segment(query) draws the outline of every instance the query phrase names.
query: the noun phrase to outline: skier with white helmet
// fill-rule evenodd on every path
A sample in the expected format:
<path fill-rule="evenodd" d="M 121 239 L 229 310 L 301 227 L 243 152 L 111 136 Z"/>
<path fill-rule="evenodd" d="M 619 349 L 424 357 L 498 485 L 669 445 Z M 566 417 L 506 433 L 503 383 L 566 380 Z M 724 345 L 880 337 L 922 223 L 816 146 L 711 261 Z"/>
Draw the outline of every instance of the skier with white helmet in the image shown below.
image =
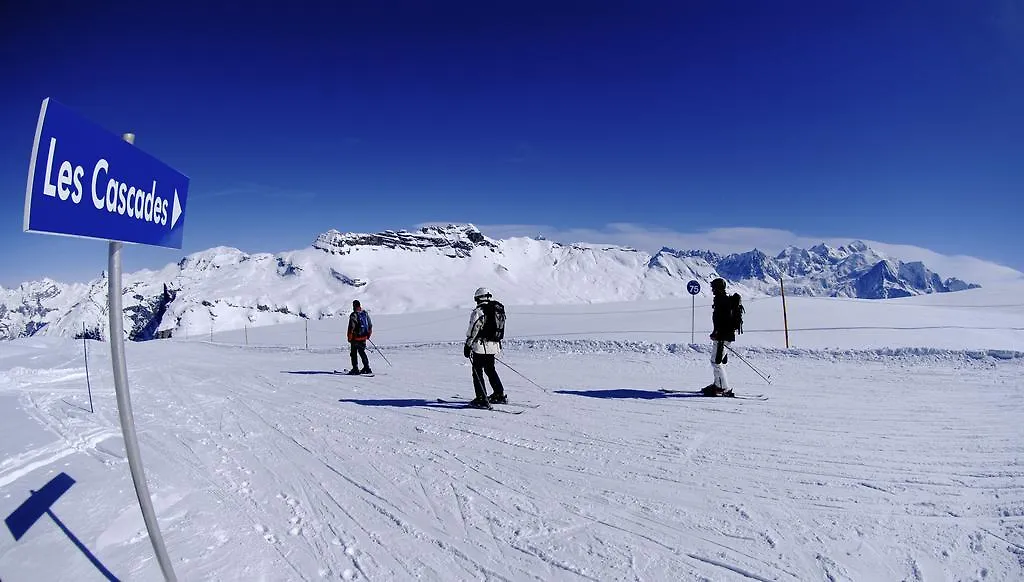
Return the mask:
<path fill-rule="evenodd" d="M 502 404 L 507 403 L 507 397 L 495 368 L 495 357 L 500 353 L 504 330 L 505 316 L 504 306 L 493 298 L 491 291 L 484 287 L 479 287 L 473 295 L 477 305 L 472 312 L 464 348 L 464 356 L 471 359 L 473 381 L 476 398 L 469 404 L 474 407 L 491 408 L 491 403 Z M 493 393 L 488 397 L 486 389 L 485 376 L 490 383 Z"/>

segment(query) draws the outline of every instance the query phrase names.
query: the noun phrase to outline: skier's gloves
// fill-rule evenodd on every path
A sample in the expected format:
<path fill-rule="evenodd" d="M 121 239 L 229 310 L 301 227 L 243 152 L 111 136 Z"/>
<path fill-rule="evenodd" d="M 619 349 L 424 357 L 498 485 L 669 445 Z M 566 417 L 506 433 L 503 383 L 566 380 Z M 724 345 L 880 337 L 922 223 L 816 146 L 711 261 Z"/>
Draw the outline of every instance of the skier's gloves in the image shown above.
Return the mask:
<path fill-rule="evenodd" d="M 464 357 L 469 358 L 471 357 L 472 351 L 470 346 L 466 345 L 464 347 Z"/>

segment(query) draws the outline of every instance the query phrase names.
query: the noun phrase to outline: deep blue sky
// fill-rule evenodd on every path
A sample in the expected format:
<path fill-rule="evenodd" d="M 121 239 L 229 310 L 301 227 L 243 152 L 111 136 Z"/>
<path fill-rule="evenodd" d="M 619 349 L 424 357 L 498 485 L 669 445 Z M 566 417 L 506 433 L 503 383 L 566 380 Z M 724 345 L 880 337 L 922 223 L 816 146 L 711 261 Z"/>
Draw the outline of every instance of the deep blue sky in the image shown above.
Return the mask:
<path fill-rule="evenodd" d="M 718 227 L 774 227 L 809 236 L 852 236 L 979 256 L 1023 270 L 1021 222 L 1024 188 L 1024 1 L 936 0 L 930 2 L 708 1 L 598 2 L 294 2 L 227 8 L 178 1 L 156 10 L 141 3 L 3 2 L 0 15 L 0 192 L 8 210 L 0 220 L 1 286 L 45 276 L 82 281 L 105 269 L 105 243 L 21 233 L 28 158 L 41 100 L 50 96 L 114 132 L 135 131 L 139 146 L 192 178 L 183 251 L 128 247 L 125 268 L 160 267 L 188 252 L 223 244 L 254 252 L 302 248 L 324 229 L 373 231 L 439 221 L 591 228 L 623 222 L 691 232 Z"/>

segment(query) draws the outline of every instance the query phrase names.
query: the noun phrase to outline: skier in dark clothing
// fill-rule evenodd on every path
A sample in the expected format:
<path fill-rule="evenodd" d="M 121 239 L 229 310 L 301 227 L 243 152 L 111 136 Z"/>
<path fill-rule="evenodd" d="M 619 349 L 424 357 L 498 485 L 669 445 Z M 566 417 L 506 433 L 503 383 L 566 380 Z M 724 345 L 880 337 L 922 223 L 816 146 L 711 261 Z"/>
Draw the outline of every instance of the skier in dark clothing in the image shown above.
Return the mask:
<path fill-rule="evenodd" d="M 726 281 L 721 278 L 715 278 L 711 283 L 711 288 L 714 296 L 713 305 L 713 330 L 710 335 L 713 345 L 711 361 L 713 369 L 714 382 L 703 389 L 704 394 L 715 396 L 734 396 L 729 384 L 725 368 L 728 361 L 727 347 L 736 339 L 736 331 L 734 315 L 734 300 L 726 292 Z"/>
<path fill-rule="evenodd" d="M 481 287 L 473 294 L 477 305 L 471 314 L 470 322 L 464 347 L 464 356 L 471 359 L 474 389 L 476 397 L 469 405 L 488 409 L 492 403 L 503 404 L 508 401 L 501 382 L 495 368 L 495 358 L 500 352 L 504 329 L 504 306 L 493 299 L 491 293 L 488 289 Z M 488 398 L 484 376 L 491 384 L 492 394 Z"/>
<path fill-rule="evenodd" d="M 359 300 L 353 300 L 353 311 L 350 316 L 347 331 L 347 338 L 350 344 L 351 370 L 347 373 L 351 375 L 372 373 L 365 350 L 367 341 L 372 336 L 372 322 L 367 312 L 362 309 Z M 360 370 L 358 366 L 357 355 L 361 360 L 364 367 Z"/>

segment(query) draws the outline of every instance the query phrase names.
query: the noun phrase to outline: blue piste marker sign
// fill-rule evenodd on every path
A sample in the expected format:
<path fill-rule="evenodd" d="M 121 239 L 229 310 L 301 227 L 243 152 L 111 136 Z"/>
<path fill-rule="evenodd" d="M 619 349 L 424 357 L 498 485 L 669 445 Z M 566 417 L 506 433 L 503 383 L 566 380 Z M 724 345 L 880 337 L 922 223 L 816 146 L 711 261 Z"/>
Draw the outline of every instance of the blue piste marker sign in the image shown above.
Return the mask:
<path fill-rule="evenodd" d="M 26 194 L 24 231 L 144 244 L 179 249 L 182 245 L 189 180 L 185 175 L 48 97 L 42 104 L 32 149 Z"/>

